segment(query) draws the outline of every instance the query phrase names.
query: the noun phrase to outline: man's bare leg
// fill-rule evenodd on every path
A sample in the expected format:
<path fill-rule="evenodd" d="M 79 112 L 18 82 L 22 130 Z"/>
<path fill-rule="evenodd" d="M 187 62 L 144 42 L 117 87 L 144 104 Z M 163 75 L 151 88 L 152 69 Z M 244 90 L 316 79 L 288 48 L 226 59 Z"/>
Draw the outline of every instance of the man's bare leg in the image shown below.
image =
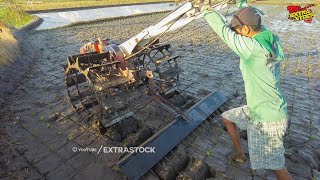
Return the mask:
<path fill-rule="evenodd" d="M 292 178 L 290 174 L 285 167 L 284 169 L 278 170 L 273 170 L 273 171 L 275 174 L 278 180 L 291 180 Z"/>
<path fill-rule="evenodd" d="M 244 161 L 245 161 L 245 156 L 240 143 L 240 136 L 236 126 L 235 123 L 232 122 L 224 118 L 223 117 L 223 122 L 225 126 L 226 127 L 232 142 L 234 146 L 237 151 L 238 157 L 236 158 L 239 158 Z"/>

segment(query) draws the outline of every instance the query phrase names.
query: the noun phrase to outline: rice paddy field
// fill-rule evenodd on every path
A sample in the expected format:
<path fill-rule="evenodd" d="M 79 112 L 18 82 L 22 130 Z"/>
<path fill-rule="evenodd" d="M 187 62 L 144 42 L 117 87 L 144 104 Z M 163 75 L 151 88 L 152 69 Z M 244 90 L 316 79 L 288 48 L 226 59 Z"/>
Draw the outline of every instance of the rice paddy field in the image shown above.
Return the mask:
<path fill-rule="evenodd" d="M 102 146 L 129 146 L 142 144 L 139 139 L 147 139 L 173 120 L 174 116 L 162 108 L 148 96 L 142 96 L 136 101 L 134 115 L 119 124 L 109 129 L 102 135 L 91 126 L 89 118 L 83 118 L 86 114 L 79 115 L 72 110 L 64 82 L 64 74 L 62 66 L 66 64 L 67 56 L 77 54 L 81 46 L 97 35 L 110 38 L 112 43 L 119 44 L 129 39 L 147 27 L 162 19 L 168 12 L 96 21 L 70 25 L 66 27 L 38 31 L 34 30 L 27 31 L 19 41 L 21 53 L 16 63 L 8 68 L 1 68 L 1 115 L 3 122 L 0 131 L 8 137 L 2 140 L 4 150 L 0 152 L 2 165 L 0 178 L 35 179 L 127 179 L 116 163 L 124 154 L 102 154 L 75 151 L 71 148 L 98 148 Z M 227 98 L 226 104 L 217 111 L 142 177 L 141 179 L 276 179 L 270 170 L 251 171 L 249 161 L 241 165 L 228 161 L 227 157 L 232 151 L 231 141 L 221 123 L 221 113 L 225 110 L 245 104 L 244 86 L 239 67 L 239 58 L 217 36 L 203 19 L 198 19 L 179 31 L 168 34 L 160 38 L 161 43 L 170 43 L 175 55 L 180 55 L 179 65 L 183 70 L 180 76 L 179 90 L 183 95 L 171 100 L 184 110 L 190 102 L 194 104 L 211 92 L 219 90 L 224 92 Z M 317 8 L 312 8 L 315 15 L 311 23 L 289 20 L 286 5 L 269 5 L 257 3 L 252 5 L 265 12 L 262 23 L 279 37 L 286 56 L 281 65 L 281 86 L 288 103 L 289 122 L 287 134 L 284 139 L 286 166 L 294 179 L 320 179 L 320 48 L 319 42 L 320 32 L 319 12 Z M 241 132 L 241 142 L 248 156 L 246 132 Z"/>

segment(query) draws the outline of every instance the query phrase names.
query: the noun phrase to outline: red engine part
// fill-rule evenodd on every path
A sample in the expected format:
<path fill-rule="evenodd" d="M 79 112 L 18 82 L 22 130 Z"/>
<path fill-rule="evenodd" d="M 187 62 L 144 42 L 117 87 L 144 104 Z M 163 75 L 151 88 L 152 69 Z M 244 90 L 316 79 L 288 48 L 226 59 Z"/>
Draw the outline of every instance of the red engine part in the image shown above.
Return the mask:
<path fill-rule="evenodd" d="M 105 38 L 107 39 L 99 40 L 101 39 L 97 37 L 93 42 L 86 44 L 80 48 L 80 54 L 84 54 L 86 53 L 93 52 L 102 53 L 103 51 L 103 49 L 102 48 L 108 45 L 109 45 L 109 41 L 110 39 Z"/>

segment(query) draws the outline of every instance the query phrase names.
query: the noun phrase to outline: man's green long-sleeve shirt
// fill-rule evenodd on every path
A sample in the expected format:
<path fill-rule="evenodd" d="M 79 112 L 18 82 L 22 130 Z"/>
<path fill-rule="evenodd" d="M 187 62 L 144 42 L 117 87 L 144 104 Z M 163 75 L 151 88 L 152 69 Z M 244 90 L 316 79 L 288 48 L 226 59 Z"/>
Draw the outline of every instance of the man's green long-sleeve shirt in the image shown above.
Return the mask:
<path fill-rule="evenodd" d="M 226 25 L 223 18 L 218 12 L 205 10 L 202 13 L 207 21 L 208 23 L 217 34 L 240 58 L 240 67 L 245 85 L 245 90 L 250 118 L 255 121 L 264 122 L 278 121 L 287 117 L 287 104 L 280 88 L 280 62 L 285 58 L 279 42 L 279 38 L 263 27 L 263 31 L 257 34 L 252 38 L 247 37 L 237 34 Z"/>

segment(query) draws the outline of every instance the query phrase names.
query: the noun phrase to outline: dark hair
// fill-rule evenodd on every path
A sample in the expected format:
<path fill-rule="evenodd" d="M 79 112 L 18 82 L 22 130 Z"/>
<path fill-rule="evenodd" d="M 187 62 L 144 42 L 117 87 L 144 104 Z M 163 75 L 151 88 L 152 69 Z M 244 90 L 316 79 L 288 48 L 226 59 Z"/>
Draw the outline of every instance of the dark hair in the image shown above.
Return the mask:
<path fill-rule="evenodd" d="M 261 25 L 248 25 L 253 31 L 257 32 L 261 30 Z"/>

